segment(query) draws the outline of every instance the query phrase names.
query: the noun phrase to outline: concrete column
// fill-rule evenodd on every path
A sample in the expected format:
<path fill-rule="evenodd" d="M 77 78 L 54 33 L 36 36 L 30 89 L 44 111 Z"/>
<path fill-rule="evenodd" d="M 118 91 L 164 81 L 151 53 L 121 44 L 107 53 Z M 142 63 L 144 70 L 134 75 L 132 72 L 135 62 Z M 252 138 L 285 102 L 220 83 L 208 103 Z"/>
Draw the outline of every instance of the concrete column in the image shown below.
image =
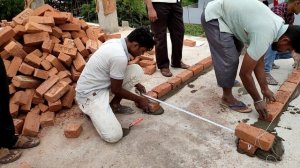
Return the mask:
<path fill-rule="evenodd" d="M 117 10 L 107 15 L 104 15 L 103 2 L 102 0 L 98 0 L 98 8 L 99 6 L 98 18 L 100 27 L 106 32 L 112 33 L 117 32 L 119 31 L 118 26 Z M 113 0 L 111 0 L 115 2 L 117 1 Z"/>

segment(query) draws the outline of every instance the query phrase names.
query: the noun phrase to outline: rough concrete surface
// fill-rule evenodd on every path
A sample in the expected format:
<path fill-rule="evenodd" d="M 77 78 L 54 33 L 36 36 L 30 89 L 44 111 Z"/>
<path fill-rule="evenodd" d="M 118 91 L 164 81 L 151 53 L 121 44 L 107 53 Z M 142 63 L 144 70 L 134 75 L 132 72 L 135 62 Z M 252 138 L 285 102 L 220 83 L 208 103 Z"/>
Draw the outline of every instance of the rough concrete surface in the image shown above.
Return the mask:
<path fill-rule="evenodd" d="M 70 110 L 61 112 L 56 122 L 55 126 L 43 129 L 40 134 L 41 139 L 41 143 L 38 147 L 31 149 L 23 150 L 23 156 L 16 162 L 9 164 L 0 166 L 4 168 L 18 167 L 19 164 L 25 161 L 33 167 L 40 168 L 46 168 L 69 167 L 76 168 L 113 167 L 117 168 L 152 167 L 188 168 L 201 167 L 207 168 L 212 167 L 278 167 L 296 168 L 300 166 L 300 153 L 299 149 L 300 139 L 300 114 L 296 112 L 293 114 L 294 108 L 300 108 L 300 99 L 299 97 L 290 104 L 296 107 L 290 107 L 281 117 L 278 125 L 275 129 L 284 140 L 285 153 L 282 161 L 275 163 L 240 154 L 236 150 L 235 137 L 232 133 L 163 105 L 162 106 L 165 110 L 164 114 L 160 116 L 153 116 L 141 113 L 141 110 L 136 108 L 132 102 L 128 101 L 122 101 L 123 104 L 129 105 L 138 112 L 131 115 L 116 115 L 125 128 L 130 122 L 139 117 L 144 117 L 144 120 L 133 128 L 129 135 L 116 144 L 109 144 L 101 140 L 91 123 L 88 119 L 81 114 L 79 108 L 75 106 Z M 253 112 L 244 114 L 239 113 L 220 107 L 221 89 L 217 86 L 214 71 L 211 70 L 183 88 L 173 96 L 167 99 L 166 102 L 187 110 L 207 118 L 232 129 L 241 121 L 246 121 L 251 124 L 257 121 L 258 115 L 254 108 Z M 189 64 L 193 64 L 210 55 L 208 45 L 204 38 L 194 37 L 189 38 L 205 42 L 203 46 L 197 47 L 184 47 L 183 55 L 183 61 Z M 280 60 L 275 62 L 282 67 L 271 72 L 281 85 L 292 70 L 292 60 Z M 83 131 L 79 138 L 73 139 L 66 139 L 63 133 L 63 126 L 72 121 L 83 123 Z M 158 71 L 151 76 L 144 75 L 143 83 L 148 90 L 161 83 L 167 80 Z M 238 88 L 234 88 L 234 95 L 241 100 L 253 107 L 252 100 L 248 94 L 242 95 L 238 93 Z M 175 75 L 182 70 L 170 68 Z M 275 93 L 280 86 L 272 86 L 271 88 Z"/>

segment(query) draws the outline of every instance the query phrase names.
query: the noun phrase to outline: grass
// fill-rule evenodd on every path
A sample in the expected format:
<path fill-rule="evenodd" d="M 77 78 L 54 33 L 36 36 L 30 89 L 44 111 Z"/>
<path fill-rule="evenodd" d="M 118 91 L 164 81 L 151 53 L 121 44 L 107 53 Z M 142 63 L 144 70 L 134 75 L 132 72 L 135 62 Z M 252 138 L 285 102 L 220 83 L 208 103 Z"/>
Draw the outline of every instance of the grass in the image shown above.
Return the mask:
<path fill-rule="evenodd" d="M 183 0 L 181 1 L 182 5 L 182 6 L 186 6 L 194 4 L 198 2 L 198 0 Z"/>
<path fill-rule="evenodd" d="M 202 26 L 199 24 L 185 24 L 185 35 L 199 36 L 203 36 L 204 34 L 204 32 Z"/>

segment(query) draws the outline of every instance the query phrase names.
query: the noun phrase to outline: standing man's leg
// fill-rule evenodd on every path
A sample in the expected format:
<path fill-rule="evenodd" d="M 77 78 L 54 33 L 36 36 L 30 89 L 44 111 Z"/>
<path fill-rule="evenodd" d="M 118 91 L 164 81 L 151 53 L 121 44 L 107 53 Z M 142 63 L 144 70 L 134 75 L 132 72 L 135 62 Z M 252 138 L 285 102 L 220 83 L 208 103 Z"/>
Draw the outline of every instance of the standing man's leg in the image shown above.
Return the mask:
<path fill-rule="evenodd" d="M 267 83 L 270 85 L 278 85 L 278 83 L 273 77 L 270 73 L 271 69 L 272 71 L 272 66 L 276 57 L 277 53 L 277 51 L 272 50 L 272 49 L 270 46 L 265 54 L 264 59 L 265 68 L 264 66 L 266 77 Z"/>
<path fill-rule="evenodd" d="M 203 11 L 201 18 L 202 25 L 206 34 L 207 40 L 208 40 L 212 57 L 214 68 L 216 75 L 218 85 L 222 87 L 223 89 L 222 103 L 227 106 L 233 110 L 240 112 L 249 112 L 252 110 L 243 103 L 235 99 L 232 93 L 232 87 L 233 87 L 237 72 L 239 62 L 240 50 L 240 45 L 237 50 L 237 48 L 235 39 L 233 35 L 228 33 L 224 33 L 220 32 L 218 20 L 212 20 L 208 22 L 205 21 L 205 14 Z"/>

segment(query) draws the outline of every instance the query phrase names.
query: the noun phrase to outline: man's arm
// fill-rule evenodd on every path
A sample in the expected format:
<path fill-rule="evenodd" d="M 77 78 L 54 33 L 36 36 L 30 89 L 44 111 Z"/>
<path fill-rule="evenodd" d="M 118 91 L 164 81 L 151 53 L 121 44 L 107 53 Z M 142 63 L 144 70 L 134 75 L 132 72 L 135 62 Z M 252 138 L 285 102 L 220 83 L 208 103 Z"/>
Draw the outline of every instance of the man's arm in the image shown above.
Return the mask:
<path fill-rule="evenodd" d="M 157 14 L 154 8 L 151 0 L 144 0 L 145 3 L 147 8 L 148 13 L 148 17 L 151 22 L 155 22 L 158 18 L 157 19 Z"/>

